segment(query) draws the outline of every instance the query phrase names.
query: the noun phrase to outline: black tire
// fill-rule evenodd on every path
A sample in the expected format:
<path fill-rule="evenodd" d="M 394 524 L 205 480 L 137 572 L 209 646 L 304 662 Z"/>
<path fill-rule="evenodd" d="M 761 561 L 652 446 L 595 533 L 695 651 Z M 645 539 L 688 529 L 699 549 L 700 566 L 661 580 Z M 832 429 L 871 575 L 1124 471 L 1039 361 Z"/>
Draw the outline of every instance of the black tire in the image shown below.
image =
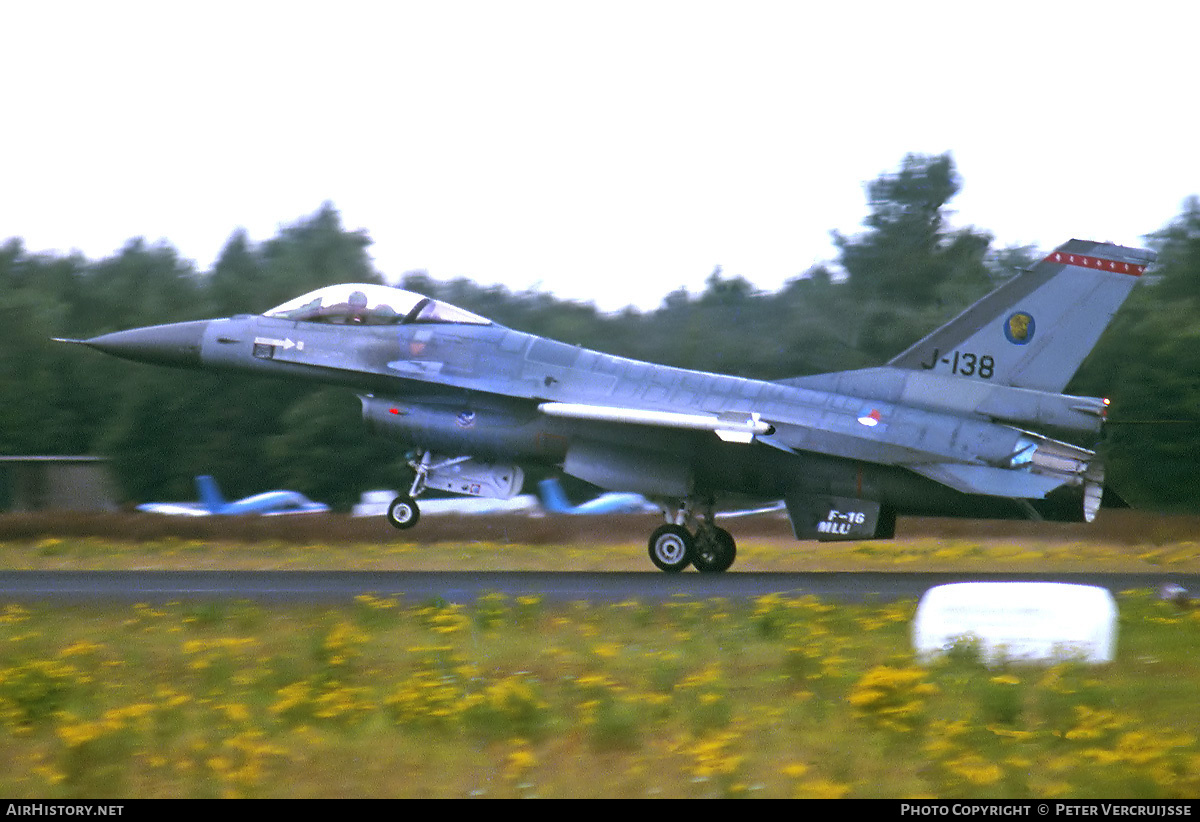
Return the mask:
<path fill-rule="evenodd" d="M 664 572 L 675 573 L 683 571 L 692 561 L 694 553 L 693 539 L 684 527 L 668 524 L 660 527 L 652 533 L 648 543 L 649 555 L 654 565 Z"/>
<path fill-rule="evenodd" d="M 722 528 L 705 526 L 700 529 L 694 539 L 693 565 L 702 573 L 720 573 L 726 571 L 733 563 L 736 557 L 736 547 L 735 540 L 729 532 Z"/>
<path fill-rule="evenodd" d="M 387 513 L 387 519 L 392 526 L 401 530 L 406 530 L 415 526 L 420 518 L 420 511 L 416 501 L 409 495 L 399 495 L 390 504 Z"/>

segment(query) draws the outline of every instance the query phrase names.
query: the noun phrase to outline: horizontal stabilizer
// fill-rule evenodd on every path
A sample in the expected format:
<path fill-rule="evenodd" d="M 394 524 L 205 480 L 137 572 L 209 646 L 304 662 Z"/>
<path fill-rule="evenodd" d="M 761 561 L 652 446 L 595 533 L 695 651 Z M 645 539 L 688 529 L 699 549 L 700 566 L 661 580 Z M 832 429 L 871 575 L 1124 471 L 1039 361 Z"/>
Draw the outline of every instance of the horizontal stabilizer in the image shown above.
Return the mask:
<path fill-rule="evenodd" d="M 1066 484 L 1066 477 L 1045 476 L 1027 471 L 957 463 L 912 464 L 905 467 L 919 474 L 963 493 L 1022 499 L 1041 499 L 1056 488 Z"/>

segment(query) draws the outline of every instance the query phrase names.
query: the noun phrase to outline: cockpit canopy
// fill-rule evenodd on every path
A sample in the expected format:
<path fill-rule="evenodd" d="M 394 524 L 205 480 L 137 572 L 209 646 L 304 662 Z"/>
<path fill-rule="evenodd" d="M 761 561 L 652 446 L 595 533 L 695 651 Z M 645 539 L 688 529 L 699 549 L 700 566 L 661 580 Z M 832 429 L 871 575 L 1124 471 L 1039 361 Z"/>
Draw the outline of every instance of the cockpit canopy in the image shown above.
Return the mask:
<path fill-rule="evenodd" d="M 319 289 L 289 301 L 264 313 L 268 317 L 298 321 L 331 324 L 390 325 L 417 323 L 443 323 L 489 325 L 490 321 L 463 309 L 404 290 L 375 284 L 340 284 Z"/>

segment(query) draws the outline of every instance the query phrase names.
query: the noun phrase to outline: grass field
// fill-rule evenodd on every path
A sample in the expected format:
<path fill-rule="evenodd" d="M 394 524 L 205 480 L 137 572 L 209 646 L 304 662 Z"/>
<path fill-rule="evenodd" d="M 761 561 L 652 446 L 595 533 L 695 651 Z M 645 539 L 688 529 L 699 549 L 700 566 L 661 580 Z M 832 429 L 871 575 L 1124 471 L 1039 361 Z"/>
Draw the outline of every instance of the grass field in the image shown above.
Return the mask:
<path fill-rule="evenodd" d="M 337 607 L 204 603 L 76 608 L 0 604 L 0 795 L 12 797 L 507 797 L 1192 797 L 1200 795 L 1200 711 L 1194 709 L 1200 612 L 1159 601 L 1145 591 L 1122 594 L 1117 661 L 1100 667 L 1071 663 L 985 667 L 968 646 L 929 666 L 915 663 L 908 634 L 916 602 L 838 606 L 812 598 L 561 604 L 492 595 L 469 607 L 368 597 Z M 30 530 L 29 519 L 0 518 L 0 556 L 4 568 L 604 568 L 647 569 L 641 522 L 589 535 L 590 524 L 478 525 L 479 541 L 444 535 L 418 543 L 357 537 L 358 523 L 324 523 L 260 534 L 149 532 L 176 527 L 136 520 L 107 535 L 117 519 Z M 739 545 L 740 570 L 1197 570 L 1199 551 L 1186 520 L 1108 523 L 1090 542 L 1082 532 L 1049 526 L 1044 534 L 956 531 L 902 533 L 899 541 L 815 547 L 785 541 L 772 523 L 745 526 Z"/>
<path fill-rule="evenodd" d="M 336 515 L 283 518 L 188 518 L 141 515 L 30 514 L 0 516 L 0 569 L 235 569 L 258 570 L 590 570 L 652 571 L 646 552 L 646 537 L 661 520 L 656 517 L 429 517 L 412 531 L 397 532 L 379 518 L 359 519 Z M 1150 572 L 1157 571 L 1200 572 L 1200 518 L 1155 516 L 1129 511 L 1105 511 L 1095 524 L 901 520 L 896 540 L 841 543 L 796 542 L 785 517 L 763 516 L 726 522 L 738 539 L 738 559 L 732 571 L 982 571 L 1043 572 L 1078 571 Z"/>

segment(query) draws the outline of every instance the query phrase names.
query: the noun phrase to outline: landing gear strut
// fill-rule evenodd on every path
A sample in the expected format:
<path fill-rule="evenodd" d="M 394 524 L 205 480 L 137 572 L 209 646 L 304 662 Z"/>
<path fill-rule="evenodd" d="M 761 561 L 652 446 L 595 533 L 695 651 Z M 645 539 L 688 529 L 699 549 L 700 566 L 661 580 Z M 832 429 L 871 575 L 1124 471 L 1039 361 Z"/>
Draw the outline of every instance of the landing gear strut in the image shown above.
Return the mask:
<path fill-rule="evenodd" d="M 420 518 L 420 509 L 415 499 L 425 490 L 426 478 L 431 467 L 431 461 L 432 455 L 427 451 L 422 453 L 408 464 L 417 472 L 407 494 L 400 494 L 390 503 L 387 513 L 387 518 L 390 524 L 397 529 L 406 530 L 415 526 Z"/>
<path fill-rule="evenodd" d="M 648 546 L 650 559 L 661 571 L 678 574 L 690 564 L 703 573 L 719 573 L 728 570 L 736 559 L 736 543 L 730 532 L 714 525 L 711 505 L 707 507 L 702 520 L 698 521 L 693 513 L 690 501 L 685 501 L 673 518 L 668 515 L 668 523 L 655 530 L 650 537 Z M 694 530 L 688 530 L 686 523 L 691 523 Z"/>

